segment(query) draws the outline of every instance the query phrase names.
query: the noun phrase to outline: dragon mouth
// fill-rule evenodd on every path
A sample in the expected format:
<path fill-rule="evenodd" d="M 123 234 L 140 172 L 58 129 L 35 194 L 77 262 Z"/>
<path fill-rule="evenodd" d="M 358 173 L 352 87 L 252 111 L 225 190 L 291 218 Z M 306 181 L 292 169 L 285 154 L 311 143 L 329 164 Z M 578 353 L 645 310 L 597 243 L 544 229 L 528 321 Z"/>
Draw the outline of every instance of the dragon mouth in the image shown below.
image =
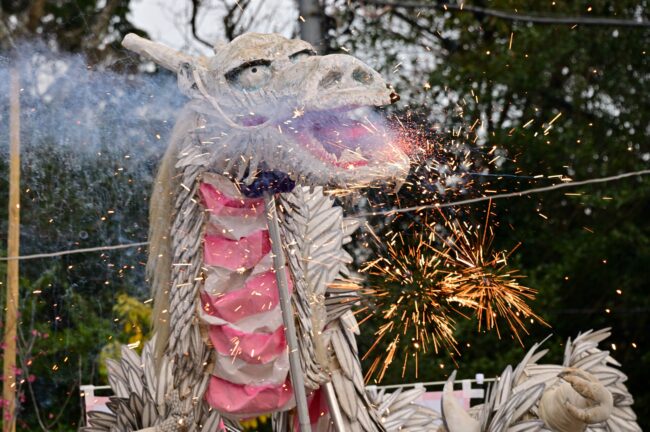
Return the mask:
<path fill-rule="evenodd" d="M 371 119 L 374 114 L 368 107 L 344 107 L 325 111 L 301 112 L 296 111 L 290 124 L 302 146 L 322 161 L 337 167 L 350 170 L 368 165 L 375 160 L 381 151 L 388 147 L 391 140 L 390 133 L 383 123 Z"/>

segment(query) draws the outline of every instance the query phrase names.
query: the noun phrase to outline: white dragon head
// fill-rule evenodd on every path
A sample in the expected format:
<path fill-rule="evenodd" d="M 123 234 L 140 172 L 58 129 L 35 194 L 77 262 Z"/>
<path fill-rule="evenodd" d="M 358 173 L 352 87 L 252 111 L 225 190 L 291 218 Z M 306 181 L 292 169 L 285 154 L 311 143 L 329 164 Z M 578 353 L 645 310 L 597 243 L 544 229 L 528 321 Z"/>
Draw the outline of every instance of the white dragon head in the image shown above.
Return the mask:
<path fill-rule="evenodd" d="M 374 107 L 388 105 L 396 99 L 396 95 L 377 72 L 352 56 L 338 54 L 319 56 L 311 45 L 301 40 L 291 40 L 276 34 L 248 33 L 215 48 L 215 55 L 210 57 L 192 57 L 130 34 L 123 41 L 124 46 L 148 57 L 160 65 L 177 73 L 181 91 L 192 99 L 185 108 L 185 128 L 212 157 L 210 169 L 237 179 L 252 180 L 258 171 L 282 171 L 298 182 L 339 187 L 363 186 L 377 181 L 400 180 L 408 173 L 408 159 L 397 143 L 394 133 L 374 111 Z"/>

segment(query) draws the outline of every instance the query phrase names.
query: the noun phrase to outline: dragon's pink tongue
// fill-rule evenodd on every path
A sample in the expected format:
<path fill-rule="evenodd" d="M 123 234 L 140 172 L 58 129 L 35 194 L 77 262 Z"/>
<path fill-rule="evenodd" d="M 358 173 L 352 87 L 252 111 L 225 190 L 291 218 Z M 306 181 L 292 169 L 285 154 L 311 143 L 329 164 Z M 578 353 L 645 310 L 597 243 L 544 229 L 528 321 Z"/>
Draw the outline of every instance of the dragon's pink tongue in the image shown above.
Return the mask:
<path fill-rule="evenodd" d="M 344 128 L 341 132 L 342 134 L 342 138 L 344 142 L 348 141 L 349 142 L 354 143 L 363 137 L 367 136 L 370 132 L 367 128 L 359 124 L 355 125 Z"/>
<path fill-rule="evenodd" d="M 350 125 L 343 124 L 332 127 L 314 128 L 314 134 L 327 150 L 338 155 L 339 155 L 347 148 L 352 150 L 358 145 L 362 139 L 369 134 L 369 130 L 360 124 Z"/>

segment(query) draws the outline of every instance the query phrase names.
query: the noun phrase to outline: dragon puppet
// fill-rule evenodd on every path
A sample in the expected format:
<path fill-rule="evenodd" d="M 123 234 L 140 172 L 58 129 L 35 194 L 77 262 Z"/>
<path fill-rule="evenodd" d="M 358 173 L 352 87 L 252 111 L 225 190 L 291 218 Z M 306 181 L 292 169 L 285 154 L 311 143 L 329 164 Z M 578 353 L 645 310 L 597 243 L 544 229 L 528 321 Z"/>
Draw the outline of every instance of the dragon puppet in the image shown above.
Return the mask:
<path fill-rule="evenodd" d="M 318 55 L 310 44 L 276 35 L 248 33 L 215 48 L 213 57 L 192 57 L 134 35 L 126 36 L 123 45 L 177 74 L 179 88 L 190 100 L 179 115 L 155 183 L 150 211 L 150 253 L 147 271 L 154 295 L 155 335 L 139 355 L 125 347 L 120 362 L 108 362 L 109 379 L 115 395 L 109 404 L 110 413 L 90 412 L 87 431 L 145 431 L 149 432 L 238 430 L 239 420 L 271 412 L 275 430 L 305 429 L 350 431 L 445 430 L 452 432 L 556 430 L 562 432 L 589 430 L 638 431 L 631 409 L 631 398 L 622 383 L 626 377 L 611 366 L 606 352 L 596 349 L 603 333 L 574 341 L 569 362 L 561 366 L 536 365 L 541 355 L 532 351 L 514 372 L 509 368 L 484 405 L 465 413 L 449 394 L 453 381 L 447 385 L 442 416 L 415 403 L 424 389 L 387 393 L 365 388 L 356 341 L 359 330 L 353 312 L 358 290 L 348 266 L 353 260 L 344 248 L 360 222 L 345 217 L 328 192 L 334 189 L 355 189 L 379 183 L 400 182 L 408 173 L 409 161 L 386 126 L 372 119 L 372 108 L 393 103 L 398 96 L 376 71 L 349 55 Z M 289 291 L 298 344 L 292 352 L 288 347 L 278 287 L 283 280 Z M 309 422 L 299 424 L 298 393 L 304 393 Z M 290 376 L 290 355 L 300 362 L 301 377 Z M 271 214 L 275 214 L 279 235 L 274 246 Z"/>

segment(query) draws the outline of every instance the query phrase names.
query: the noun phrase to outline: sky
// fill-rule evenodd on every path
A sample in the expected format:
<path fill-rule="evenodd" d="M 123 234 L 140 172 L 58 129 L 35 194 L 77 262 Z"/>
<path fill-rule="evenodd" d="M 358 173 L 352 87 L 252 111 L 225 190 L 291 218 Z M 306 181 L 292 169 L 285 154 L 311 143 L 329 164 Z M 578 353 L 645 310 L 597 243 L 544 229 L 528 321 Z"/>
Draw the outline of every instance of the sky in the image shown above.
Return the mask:
<path fill-rule="evenodd" d="M 136 0 L 131 3 L 132 10 L 130 17 L 132 23 L 147 32 L 152 40 L 163 43 L 173 48 L 193 54 L 209 54 L 211 49 L 199 42 L 192 36 L 190 23 L 192 11 L 191 2 L 187 0 Z M 248 29 L 259 32 L 277 32 L 290 37 L 297 25 L 298 14 L 294 0 L 252 0 L 242 19 Z M 197 33 L 204 39 L 210 41 L 225 40 L 223 29 L 223 18 L 228 7 L 236 5 L 234 0 L 203 0 L 197 20 Z"/>

